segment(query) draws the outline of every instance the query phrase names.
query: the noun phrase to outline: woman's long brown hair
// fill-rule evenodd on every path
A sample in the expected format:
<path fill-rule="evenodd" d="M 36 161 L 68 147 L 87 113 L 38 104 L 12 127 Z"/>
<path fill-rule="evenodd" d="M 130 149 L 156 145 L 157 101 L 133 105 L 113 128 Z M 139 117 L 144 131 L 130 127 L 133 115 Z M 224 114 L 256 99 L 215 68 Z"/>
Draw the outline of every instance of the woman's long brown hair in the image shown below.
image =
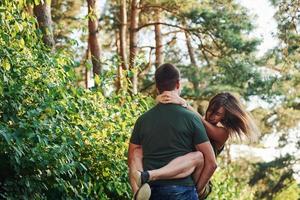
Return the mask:
<path fill-rule="evenodd" d="M 210 100 L 209 105 L 207 109 L 205 118 L 209 119 L 208 112 L 212 113 L 216 113 L 217 112 L 219 108 L 223 107 L 225 109 L 225 113 L 224 117 L 221 121 L 221 123 L 228 131 L 231 136 L 236 134 L 240 139 L 244 135 L 251 139 L 256 139 L 259 133 L 259 130 L 254 122 L 254 121 L 250 114 L 245 109 L 237 98 L 231 94 L 227 92 L 223 92 L 225 93 L 220 93 L 215 96 Z"/>

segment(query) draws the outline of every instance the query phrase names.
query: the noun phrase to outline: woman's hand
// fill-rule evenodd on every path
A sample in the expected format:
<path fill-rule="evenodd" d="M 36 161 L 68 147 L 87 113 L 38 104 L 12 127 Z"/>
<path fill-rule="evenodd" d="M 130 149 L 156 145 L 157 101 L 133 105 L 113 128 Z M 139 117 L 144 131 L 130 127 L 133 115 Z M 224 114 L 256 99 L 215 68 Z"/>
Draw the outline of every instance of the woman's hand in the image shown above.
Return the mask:
<path fill-rule="evenodd" d="M 164 92 L 156 97 L 156 100 L 157 102 L 165 104 L 170 103 L 182 105 L 185 105 L 186 103 L 187 102 L 176 93 L 169 91 L 164 91 Z"/>

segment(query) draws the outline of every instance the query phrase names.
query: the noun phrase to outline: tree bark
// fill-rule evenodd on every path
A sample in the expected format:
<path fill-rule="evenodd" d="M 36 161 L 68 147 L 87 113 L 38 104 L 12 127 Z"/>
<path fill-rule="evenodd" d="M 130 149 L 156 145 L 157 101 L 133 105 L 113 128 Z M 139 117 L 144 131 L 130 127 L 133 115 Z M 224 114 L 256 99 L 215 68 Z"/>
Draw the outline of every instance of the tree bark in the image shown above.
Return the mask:
<path fill-rule="evenodd" d="M 190 31 L 197 30 L 197 28 L 185 28 L 181 26 L 173 24 L 162 22 L 153 22 L 145 24 L 144 24 L 138 27 L 137 30 L 138 31 L 146 27 L 151 26 L 158 24 L 171 27 L 177 28 L 184 31 Z"/>
<path fill-rule="evenodd" d="M 99 75 L 101 71 L 101 67 L 100 56 L 101 51 L 97 36 L 98 36 L 98 23 L 96 13 L 95 14 L 96 8 L 96 0 L 87 0 L 88 6 L 88 13 L 89 17 L 88 22 L 88 26 L 89 32 L 88 41 L 91 53 L 91 57 L 93 66 L 93 72 L 94 76 L 95 74 Z"/>
<path fill-rule="evenodd" d="M 127 42 L 127 23 L 126 0 L 120 0 L 120 17 L 119 36 L 119 49 L 118 53 L 120 54 L 121 62 L 118 68 L 118 75 L 117 90 L 119 90 L 123 87 L 122 82 L 123 78 L 124 80 L 123 70 L 124 70 L 128 69 L 127 52 L 126 54 Z"/>
<path fill-rule="evenodd" d="M 121 59 L 117 69 L 117 80 L 116 78 L 115 83 L 116 91 L 118 91 L 122 88 L 123 88 L 122 82 L 123 78 L 123 68 L 122 63 L 123 65 L 121 54 L 121 46 L 120 42 L 121 44 L 120 33 L 120 28 L 115 31 L 115 38 L 116 42 L 115 40 L 116 48 L 116 53 L 120 55 L 120 59 Z"/>
<path fill-rule="evenodd" d="M 127 27 L 127 23 L 126 0 L 119 0 L 121 1 L 120 12 L 120 33 L 119 31 L 120 37 L 120 54 L 122 63 L 122 67 L 123 69 L 127 69 L 128 68 L 127 63 L 127 56 L 126 52 L 127 42 L 126 38 L 127 32 L 126 34 Z"/>
<path fill-rule="evenodd" d="M 185 31 L 186 43 L 190 59 L 192 65 L 195 65 L 193 66 L 198 67 L 196 61 L 193 47 L 192 47 L 189 34 Z"/>
<path fill-rule="evenodd" d="M 54 50 L 55 43 L 54 41 L 52 24 L 51 9 L 50 5 L 46 2 L 48 1 L 44 1 L 44 3 L 42 2 L 41 1 L 39 5 L 35 5 L 33 9 L 34 15 L 36 16 L 38 23 L 39 27 L 41 30 L 43 34 L 43 42 L 53 50 Z"/>
<path fill-rule="evenodd" d="M 130 56 L 129 65 L 130 69 L 133 69 L 132 86 L 132 90 L 133 94 L 137 94 L 138 88 L 138 81 L 137 72 L 134 68 L 134 62 L 138 51 L 137 44 L 137 31 L 139 19 L 139 7 L 138 9 L 139 0 L 132 0 L 131 5 L 131 14 L 130 33 Z"/>
<path fill-rule="evenodd" d="M 194 68 L 198 68 L 197 62 L 196 62 L 194 50 L 192 46 L 190 36 L 188 32 L 187 31 L 183 32 L 185 33 L 186 40 L 186 44 L 191 63 Z M 197 80 L 193 80 L 192 82 L 194 89 L 196 95 L 198 96 L 200 92 L 199 86 L 200 82 Z"/>
<path fill-rule="evenodd" d="M 159 9 L 158 8 L 155 12 L 156 18 L 156 22 L 157 20 L 158 24 L 155 24 L 155 39 L 156 47 L 155 56 L 156 54 L 155 67 L 158 68 L 163 62 L 163 50 L 162 37 L 161 28 L 161 24 L 159 24 L 161 19 L 161 13 Z"/>
<path fill-rule="evenodd" d="M 89 71 L 90 71 L 86 65 L 85 70 L 85 75 L 84 73 L 85 77 L 85 80 L 84 78 L 85 82 L 85 86 L 87 90 L 89 87 L 88 82 L 89 84 Z M 85 53 L 84 62 L 83 61 L 84 65 L 89 58 L 90 54 L 90 50 L 89 43 Z"/>

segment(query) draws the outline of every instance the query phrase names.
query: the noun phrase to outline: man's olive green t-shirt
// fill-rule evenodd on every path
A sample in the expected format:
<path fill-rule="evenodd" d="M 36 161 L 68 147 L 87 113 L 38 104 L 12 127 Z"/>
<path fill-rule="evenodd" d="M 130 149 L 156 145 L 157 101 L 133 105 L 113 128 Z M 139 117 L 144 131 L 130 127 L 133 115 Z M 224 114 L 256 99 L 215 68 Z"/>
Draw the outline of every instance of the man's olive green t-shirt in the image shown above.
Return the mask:
<path fill-rule="evenodd" d="M 151 170 L 160 168 L 168 164 L 172 160 L 180 156 L 182 156 L 190 152 L 195 151 L 195 145 L 209 141 L 204 127 L 200 118 L 192 112 L 181 106 L 173 104 L 158 104 L 138 118 L 134 127 L 130 141 L 132 144 L 142 145 L 143 153 L 143 164 L 144 170 Z M 181 185 L 192 186 L 194 183 L 191 176 L 180 179 L 164 180 L 154 181 L 150 184 L 177 185 Z"/>

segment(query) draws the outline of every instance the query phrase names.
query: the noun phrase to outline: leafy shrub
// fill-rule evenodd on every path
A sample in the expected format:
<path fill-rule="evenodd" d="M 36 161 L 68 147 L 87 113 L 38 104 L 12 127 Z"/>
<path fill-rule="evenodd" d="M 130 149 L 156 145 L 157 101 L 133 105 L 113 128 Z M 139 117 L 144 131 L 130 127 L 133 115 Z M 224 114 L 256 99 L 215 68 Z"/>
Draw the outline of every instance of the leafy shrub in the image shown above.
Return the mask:
<path fill-rule="evenodd" d="M 241 163 L 237 163 L 233 162 L 229 164 L 223 164 L 224 160 L 218 163 L 222 164 L 214 174 L 212 178 L 213 188 L 211 195 L 209 195 L 208 200 L 225 200 L 229 199 L 236 200 L 249 200 L 254 199 L 254 191 L 249 187 L 247 182 L 249 170 L 247 166 L 242 166 Z"/>
<path fill-rule="evenodd" d="M 106 97 L 98 90 L 91 91 L 76 87 L 73 83 L 74 63 L 71 56 L 64 52 L 60 51 L 53 53 L 43 45 L 40 35 L 36 28 L 36 21 L 24 11 L 21 4 L 4 0 L 0 2 L 0 74 L 2 78 L 0 82 L 0 104 L 1 108 L 0 131 L 0 196 L 7 199 L 129 199 L 131 195 L 128 182 L 126 161 L 127 145 L 134 121 L 148 106 L 150 100 L 139 95 L 132 97 L 125 92 L 111 97 Z"/>

